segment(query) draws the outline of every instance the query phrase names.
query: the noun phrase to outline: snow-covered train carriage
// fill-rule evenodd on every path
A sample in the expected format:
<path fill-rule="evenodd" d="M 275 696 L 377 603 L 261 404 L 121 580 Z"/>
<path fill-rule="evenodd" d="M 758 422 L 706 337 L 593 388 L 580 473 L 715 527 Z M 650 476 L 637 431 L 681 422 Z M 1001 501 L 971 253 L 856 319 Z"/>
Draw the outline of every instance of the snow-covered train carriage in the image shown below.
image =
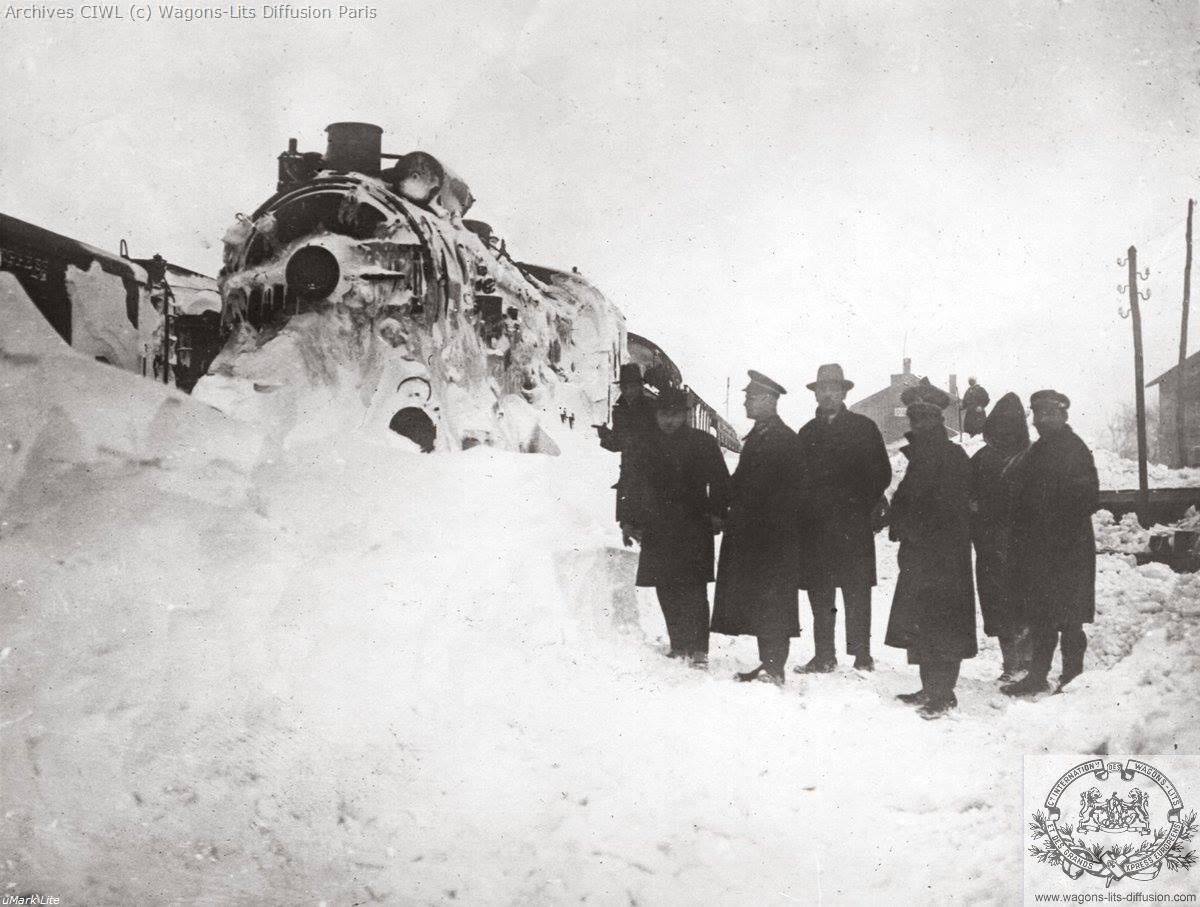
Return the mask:
<path fill-rule="evenodd" d="M 216 280 L 166 261 L 160 256 L 142 259 L 130 258 L 122 241 L 120 255 L 100 249 L 0 212 L 0 270 L 13 275 L 28 298 L 64 341 L 81 354 L 189 391 L 215 353 L 220 302 Z"/>

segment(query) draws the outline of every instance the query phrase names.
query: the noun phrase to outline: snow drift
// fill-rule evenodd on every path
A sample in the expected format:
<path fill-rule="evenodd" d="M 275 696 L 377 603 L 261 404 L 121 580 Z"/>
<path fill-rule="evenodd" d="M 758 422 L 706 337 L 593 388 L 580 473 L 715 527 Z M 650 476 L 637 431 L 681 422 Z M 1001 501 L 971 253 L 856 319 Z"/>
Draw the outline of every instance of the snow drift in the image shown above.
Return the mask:
<path fill-rule="evenodd" d="M 1196 702 L 1200 583 L 1103 556 L 1091 668 L 1061 696 L 1015 705 L 996 694 L 994 646 L 966 664 L 957 717 L 927 724 L 891 698 L 915 683 L 902 654 L 880 648 L 876 675 L 844 671 L 772 687 L 731 683 L 731 671 L 753 663 L 753 640 L 717 640 L 708 675 L 662 658 L 662 623 L 652 599 L 631 589 L 634 555 L 614 546 L 610 490 L 616 460 L 597 449 L 586 425 L 546 427 L 562 457 L 531 457 L 485 447 L 428 458 L 382 429 L 277 447 L 202 404 L 31 340 L 0 358 L 6 467 L 0 541 L 0 838 L 6 893 L 39 892 L 73 903 L 468 903 L 741 904 L 749 902 L 884 903 L 907 891 L 933 903 L 1011 903 L 1020 891 L 1021 754 L 1033 752 L 1195 752 L 1200 746 Z M 881 542 L 875 630 L 881 634 L 896 572 L 894 547 Z M 807 637 L 793 649 L 793 662 L 807 656 Z"/>

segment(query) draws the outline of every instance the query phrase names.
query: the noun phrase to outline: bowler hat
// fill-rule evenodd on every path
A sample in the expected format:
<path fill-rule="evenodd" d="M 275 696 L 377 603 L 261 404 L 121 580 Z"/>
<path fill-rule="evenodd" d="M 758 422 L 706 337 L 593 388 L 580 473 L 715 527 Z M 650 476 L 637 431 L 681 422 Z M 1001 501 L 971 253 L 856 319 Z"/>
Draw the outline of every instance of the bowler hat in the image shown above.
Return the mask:
<path fill-rule="evenodd" d="M 659 394 L 656 403 L 657 410 L 663 412 L 675 412 L 687 410 L 689 406 L 688 393 L 680 388 L 668 387 Z"/>
<path fill-rule="evenodd" d="M 782 395 L 787 393 L 786 389 L 770 378 L 755 370 L 748 370 L 748 375 L 751 381 L 743 390 L 748 392 L 750 391 L 765 392 L 777 396 Z"/>
<path fill-rule="evenodd" d="M 1067 396 L 1052 389 L 1044 389 L 1033 393 L 1030 398 L 1030 409 L 1051 408 L 1069 409 L 1070 401 Z"/>
<path fill-rule="evenodd" d="M 640 385 L 644 383 L 641 367 L 638 363 L 625 363 L 620 366 L 619 379 L 614 384 L 623 384 L 632 383 Z"/>
<path fill-rule="evenodd" d="M 845 379 L 842 367 L 836 363 L 819 365 L 816 381 L 806 385 L 808 389 L 815 390 L 822 384 L 837 384 L 847 391 L 855 387 L 853 382 Z"/>

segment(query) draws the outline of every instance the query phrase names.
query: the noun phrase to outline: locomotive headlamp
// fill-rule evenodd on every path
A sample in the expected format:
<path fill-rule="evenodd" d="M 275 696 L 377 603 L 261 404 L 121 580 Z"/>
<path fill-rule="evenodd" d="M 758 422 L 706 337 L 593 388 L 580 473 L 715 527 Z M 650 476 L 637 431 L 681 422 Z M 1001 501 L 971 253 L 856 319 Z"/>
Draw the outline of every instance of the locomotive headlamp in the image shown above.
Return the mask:
<path fill-rule="evenodd" d="M 288 261 L 285 272 L 286 281 L 289 288 L 293 288 L 300 298 L 311 301 L 328 296 L 337 285 L 340 275 L 340 267 L 334 254 L 324 247 L 310 245 L 297 250 Z"/>

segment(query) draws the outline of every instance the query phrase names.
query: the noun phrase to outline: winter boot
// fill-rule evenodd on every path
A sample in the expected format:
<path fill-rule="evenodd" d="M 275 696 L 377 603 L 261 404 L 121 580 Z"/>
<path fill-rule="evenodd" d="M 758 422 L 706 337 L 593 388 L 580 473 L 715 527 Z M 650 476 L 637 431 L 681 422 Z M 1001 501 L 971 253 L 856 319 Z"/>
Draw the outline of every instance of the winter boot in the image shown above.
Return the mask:
<path fill-rule="evenodd" d="M 1014 682 L 1017 678 L 1018 664 L 1017 643 L 1015 637 L 1009 636 L 1001 636 L 998 641 L 1002 657 L 1002 672 L 997 681 L 1005 684 Z"/>
<path fill-rule="evenodd" d="M 800 674 L 823 673 L 831 673 L 835 671 L 837 666 L 836 658 L 830 659 L 815 657 L 808 662 L 802 665 L 798 665 L 793 668 L 794 672 Z"/>
<path fill-rule="evenodd" d="M 704 652 L 693 652 L 689 657 L 689 666 L 697 670 L 706 671 L 708 668 L 708 654 Z"/>
<path fill-rule="evenodd" d="M 764 669 L 762 665 L 748 672 L 739 672 L 735 674 L 735 680 L 739 682 L 754 682 L 763 673 Z"/>
<path fill-rule="evenodd" d="M 771 684 L 777 686 L 783 686 L 785 682 L 785 676 L 782 670 L 774 670 L 764 667 L 758 675 L 756 679 L 758 682 Z"/>
<path fill-rule="evenodd" d="M 1077 668 L 1071 666 L 1070 668 L 1064 667 L 1063 671 L 1058 680 L 1056 687 L 1055 692 L 1061 692 L 1063 688 L 1082 673 L 1082 665 Z"/>
<path fill-rule="evenodd" d="M 910 705 L 924 705 L 928 699 L 929 695 L 926 690 L 922 689 L 912 693 L 897 694 L 895 698 L 903 703 Z"/>
<path fill-rule="evenodd" d="M 948 695 L 929 699 L 918 709 L 918 713 L 923 719 L 934 720 L 942 717 L 957 707 L 958 703 L 953 693 Z"/>
<path fill-rule="evenodd" d="M 1038 676 L 1031 673 L 1022 680 L 1002 686 L 1000 690 L 1004 695 L 1016 697 L 1030 697 L 1049 690 L 1049 684 L 1044 676 Z"/>
<path fill-rule="evenodd" d="M 875 664 L 873 658 L 869 655 L 857 655 L 854 661 L 854 668 L 859 671 L 868 672 L 874 671 Z"/>

